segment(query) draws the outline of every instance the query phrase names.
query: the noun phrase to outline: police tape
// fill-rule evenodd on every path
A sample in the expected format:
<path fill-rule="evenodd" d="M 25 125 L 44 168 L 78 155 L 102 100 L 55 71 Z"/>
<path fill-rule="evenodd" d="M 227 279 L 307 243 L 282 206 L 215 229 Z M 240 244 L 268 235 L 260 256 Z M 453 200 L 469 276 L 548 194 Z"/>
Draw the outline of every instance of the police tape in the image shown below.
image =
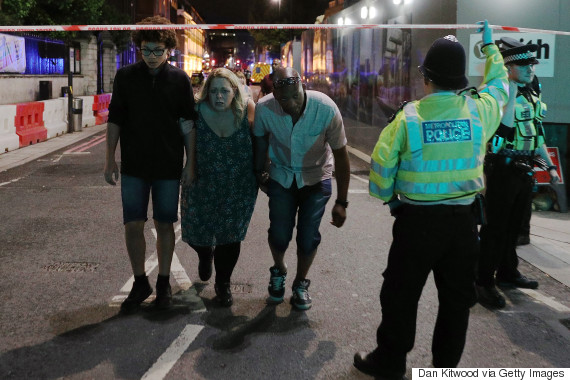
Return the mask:
<path fill-rule="evenodd" d="M 478 24 L 351 24 L 347 25 L 329 24 L 170 24 L 148 25 L 69 25 L 59 26 L 55 25 L 15 26 L 0 26 L 0 32 L 46 32 L 61 31 L 68 32 L 75 31 L 79 32 L 84 31 L 122 31 L 145 30 L 191 30 L 195 29 L 210 30 L 260 30 L 283 29 L 319 30 L 338 29 L 430 29 L 439 30 L 451 29 L 455 30 L 464 29 L 478 29 L 482 27 Z M 489 25 L 491 29 L 504 31 L 519 32 L 542 33 L 560 35 L 570 35 L 569 31 L 562 31 L 528 28 L 523 28 L 511 26 Z"/>

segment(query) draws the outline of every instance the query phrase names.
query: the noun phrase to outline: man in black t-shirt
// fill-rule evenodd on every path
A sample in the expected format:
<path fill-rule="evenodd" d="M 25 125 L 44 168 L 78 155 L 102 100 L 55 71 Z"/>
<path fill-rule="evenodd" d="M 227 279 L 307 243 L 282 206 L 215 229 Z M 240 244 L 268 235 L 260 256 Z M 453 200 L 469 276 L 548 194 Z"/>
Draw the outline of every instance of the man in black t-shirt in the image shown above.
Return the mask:
<path fill-rule="evenodd" d="M 191 82 L 185 72 L 166 63 L 171 51 L 176 45 L 176 33 L 172 30 L 138 30 L 132 33 L 133 40 L 142 53 L 142 61 L 120 69 L 115 76 L 112 100 L 109 107 L 109 117 L 107 129 L 107 149 L 104 175 L 107 182 L 115 186 L 119 173 L 115 157 L 117 144 L 120 140 L 121 160 L 121 189 L 126 245 L 134 276 L 134 282 L 131 292 L 121 306 L 123 312 L 134 312 L 153 291 L 145 271 L 145 250 L 144 225 L 147 219 L 149 198 L 152 193 L 153 217 L 157 235 L 157 249 L 159 272 L 156 285 L 156 306 L 161 309 L 170 307 L 172 303 L 171 289 L 169 282 L 170 269 L 175 242 L 173 223 L 179 219 L 177 215 L 180 183 L 187 184 L 193 180 L 195 132 L 192 128 L 196 116 Z M 140 24 L 169 24 L 168 20 L 159 16 L 145 18 Z M 184 149 L 188 158 L 183 169 Z"/>

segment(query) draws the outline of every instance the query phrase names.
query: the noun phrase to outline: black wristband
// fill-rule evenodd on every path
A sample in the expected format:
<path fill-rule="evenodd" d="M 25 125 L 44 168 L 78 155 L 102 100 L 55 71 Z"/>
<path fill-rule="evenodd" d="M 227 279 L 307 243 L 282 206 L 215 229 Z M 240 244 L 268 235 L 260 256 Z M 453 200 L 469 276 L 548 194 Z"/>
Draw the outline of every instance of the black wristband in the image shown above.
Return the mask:
<path fill-rule="evenodd" d="M 557 166 L 556 165 L 552 165 L 548 167 L 548 171 L 553 170 L 557 170 Z"/>
<path fill-rule="evenodd" d="M 480 49 L 481 51 L 482 53 L 483 51 L 483 49 L 488 46 L 491 45 L 495 44 L 492 42 L 490 43 L 489 43 L 482 45 Z"/>
<path fill-rule="evenodd" d="M 342 206 L 346 209 L 347 208 L 349 203 L 348 201 L 344 201 L 337 199 L 335 200 L 335 204 L 337 204 Z"/>

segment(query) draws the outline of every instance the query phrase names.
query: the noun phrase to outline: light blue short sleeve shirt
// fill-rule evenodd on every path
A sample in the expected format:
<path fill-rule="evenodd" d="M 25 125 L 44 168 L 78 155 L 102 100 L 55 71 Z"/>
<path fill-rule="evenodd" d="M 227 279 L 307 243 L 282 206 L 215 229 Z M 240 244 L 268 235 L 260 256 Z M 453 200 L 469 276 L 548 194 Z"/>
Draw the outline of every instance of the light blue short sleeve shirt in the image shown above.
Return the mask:
<path fill-rule="evenodd" d="M 306 90 L 307 99 L 304 112 L 294 126 L 291 117 L 285 113 L 272 94 L 263 97 L 256 106 L 254 130 L 254 135 L 259 137 L 269 135 L 269 155 L 271 162 L 270 177 L 286 188 L 290 188 L 294 178 L 299 188 L 317 183 L 321 181 L 332 177 L 334 162 L 332 151 L 344 147 L 347 142 L 341 114 L 335 103 L 325 94 L 316 91 Z"/>

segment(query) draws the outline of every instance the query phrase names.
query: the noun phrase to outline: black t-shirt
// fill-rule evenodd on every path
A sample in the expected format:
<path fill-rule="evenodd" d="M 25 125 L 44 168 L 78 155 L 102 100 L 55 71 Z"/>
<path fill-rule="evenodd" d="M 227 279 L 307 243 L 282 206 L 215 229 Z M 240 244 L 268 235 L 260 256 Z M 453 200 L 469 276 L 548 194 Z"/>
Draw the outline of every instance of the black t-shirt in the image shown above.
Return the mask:
<path fill-rule="evenodd" d="M 121 68 L 115 76 L 112 99 L 109 108 L 109 121 L 120 126 L 121 173 L 150 180 L 157 179 L 180 179 L 183 165 L 184 146 L 178 122 L 179 117 L 196 120 L 197 116 L 190 79 L 184 71 L 166 63 L 160 72 L 153 76 L 149 73 L 145 62 L 140 62 Z"/>

